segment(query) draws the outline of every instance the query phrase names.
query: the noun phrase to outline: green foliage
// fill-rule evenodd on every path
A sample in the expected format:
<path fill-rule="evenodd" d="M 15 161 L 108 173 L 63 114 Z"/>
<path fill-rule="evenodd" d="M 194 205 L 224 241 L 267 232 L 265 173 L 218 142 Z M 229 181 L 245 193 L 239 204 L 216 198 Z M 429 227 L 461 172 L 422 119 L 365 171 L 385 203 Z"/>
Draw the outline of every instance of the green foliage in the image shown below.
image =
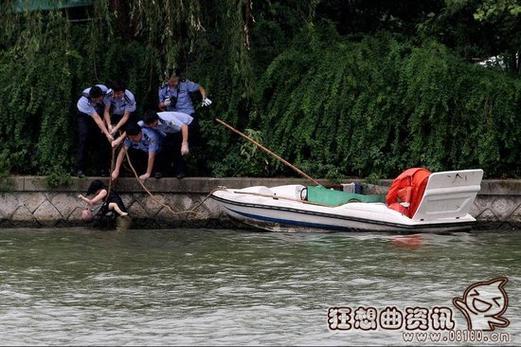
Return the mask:
<path fill-rule="evenodd" d="M 11 168 L 10 157 L 11 157 L 9 151 L 5 148 L 0 154 L 0 176 L 7 176 L 9 173 Z"/>
<path fill-rule="evenodd" d="M 69 67 L 70 48 L 67 44 L 68 40 L 68 23 L 62 16 L 51 14 L 47 16 L 40 15 L 22 16 L 18 19 L 26 21 L 26 27 L 19 32 L 19 36 L 12 46 L 0 53 L 0 83 L 3 96 L 0 100 L 0 135 L 2 139 L 0 146 L 0 152 L 10 154 L 4 164 L 8 163 L 10 171 L 23 173 L 34 172 L 46 174 L 46 168 L 57 163 L 62 166 L 67 166 L 69 162 L 71 145 L 69 108 L 71 97 L 70 81 L 72 76 Z"/>
<path fill-rule="evenodd" d="M 521 2 L 517 0 L 446 0 L 445 5 L 441 10 L 419 25 L 419 32 L 421 37 L 436 38 L 470 62 L 482 61 L 494 57 L 501 62 L 500 67 L 510 72 L 521 73 L 521 39 L 518 34 L 521 29 L 520 15 L 521 11 Z"/>
<path fill-rule="evenodd" d="M 251 142 L 246 141 L 240 147 L 239 152 L 242 158 L 242 165 L 248 165 L 248 169 L 242 169 L 243 175 L 248 173 L 253 174 L 258 173 L 259 168 L 263 169 L 265 174 L 269 175 L 270 169 L 269 170 L 270 163 L 268 159 L 267 159 L 269 155 L 261 151 L 259 147 Z M 260 131 L 251 129 L 246 129 L 245 132 L 246 135 L 258 143 L 263 144 L 262 134 Z"/>
<path fill-rule="evenodd" d="M 214 174 L 219 177 L 226 176 L 264 176 L 268 177 L 272 175 L 275 170 L 280 167 L 280 163 L 275 160 L 268 154 L 261 150 L 258 146 L 247 140 L 237 136 L 237 142 L 230 146 L 231 150 L 225 157 L 223 161 L 215 161 Z M 264 142 L 261 131 L 252 129 L 245 129 L 244 133 L 258 143 L 263 144 Z"/>
<path fill-rule="evenodd" d="M 521 3 L 517 0 L 484 0 L 480 5 L 474 15 L 475 18 L 480 21 L 487 20 L 494 18 L 501 18 L 505 16 L 511 16 L 516 17 L 521 14 Z"/>
<path fill-rule="evenodd" d="M 58 166 L 54 166 L 52 169 L 47 172 L 47 185 L 51 188 L 61 187 L 70 185 L 72 181 L 71 176 L 64 172 L 62 168 Z"/>
<path fill-rule="evenodd" d="M 66 184 L 75 148 L 76 102 L 81 91 L 92 84 L 117 79 L 125 80 L 138 99 L 138 114 L 157 105 L 157 89 L 164 80 L 164 68 L 175 66 L 185 69 L 186 77 L 203 85 L 214 102 L 209 109 L 197 108 L 204 143 L 193 153 L 191 173 L 195 175 L 295 176 L 293 172 L 213 121 L 216 116 L 241 129 L 250 129 L 249 134 L 314 177 L 338 178 L 345 176 L 393 177 L 408 166 L 426 166 L 433 170 L 480 167 L 490 176 L 520 176 L 520 135 L 521 83 L 518 76 L 469 64 L 476 57 L 487 57 L 499 53 L 511 58 L 510 71 L 519 71 L 519 34 L 519 2 L 512 0 L 462 0 L 417 2 L 410 7 L 386 2 L 297 0 L 264 2 L 244 0 L 175 0 L 133 1 L 98 1 L 89 11 L 90 21 L 77 23 L 67 21 L 67 11 L 11 12 L 9 0 L 0 5 L 0 174 L 46 174 L 51 186 Z"/>
<path fill-rule="evenodd" d="M 514 149 L 520 147 L 519 106 L 521 102 L 521 81 L 503 74 L 466 63 L 452 54 L 445 46 L 430 41 L 418 48 L 408 41 L 398 40 L 387 35 L 366 38 L 358 43 L 342 40 L 328 30 L 319 31 L 311 27 L 291 47 L 274 60 L 260 81 L 257 97 L 260 117 L 254 120 L 268 137 L 268 146 L 312 175 L 318 177 L 332 175 L 336 168 L 343 175 L 394 177 L 406 167 L 425 166 L 433 170 L 480 167 L 491 176 L 519 175 L 519 151 Z"/>

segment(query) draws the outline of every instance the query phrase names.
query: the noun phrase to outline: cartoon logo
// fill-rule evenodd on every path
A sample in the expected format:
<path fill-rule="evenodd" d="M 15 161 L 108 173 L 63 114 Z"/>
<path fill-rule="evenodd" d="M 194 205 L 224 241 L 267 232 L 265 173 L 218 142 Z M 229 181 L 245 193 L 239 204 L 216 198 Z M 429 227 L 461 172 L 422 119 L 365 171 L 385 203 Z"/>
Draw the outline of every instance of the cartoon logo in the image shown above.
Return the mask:
<path fill-rule="evenodd" d="M 508 306 L 508 297 L 504 287 L 509 280 L 505 277 L 499 277 L 488 281 L 484 281 L 475 283 L 466 288 L 462 298 L 457 297 L 453 299 L 453 303 L 464 315 L 467 321 L 468 330 L 475 330 L 492 331 L 497 327 L 505 328 L 511 323 L 508 319 L 501 317 L 505 312 Z"/>

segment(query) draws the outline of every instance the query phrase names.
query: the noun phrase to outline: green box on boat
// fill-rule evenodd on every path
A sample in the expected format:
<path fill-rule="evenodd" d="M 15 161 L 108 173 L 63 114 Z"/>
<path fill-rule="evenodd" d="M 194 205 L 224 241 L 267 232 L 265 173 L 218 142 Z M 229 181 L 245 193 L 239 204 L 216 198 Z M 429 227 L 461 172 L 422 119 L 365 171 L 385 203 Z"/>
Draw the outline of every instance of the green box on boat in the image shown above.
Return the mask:
<path fill-rule="evenodd" d="M 351 202 L 361 202 L 370 203 L 381 202 L 385 202 L 385 195 L 368 195 L 352 193 L 330 189 L 326 188 L 322 186 L 307 186 L 307 201 L 323 205 L 332 206 L 339 206 Z"/>

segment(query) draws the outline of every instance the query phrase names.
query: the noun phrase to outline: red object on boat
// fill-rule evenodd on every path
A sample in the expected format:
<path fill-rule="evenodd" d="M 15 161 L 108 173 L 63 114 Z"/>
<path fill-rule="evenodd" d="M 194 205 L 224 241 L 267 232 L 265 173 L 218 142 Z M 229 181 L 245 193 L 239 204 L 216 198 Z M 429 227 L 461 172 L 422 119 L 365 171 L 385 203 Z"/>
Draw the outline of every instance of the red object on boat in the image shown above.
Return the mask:
<path fill-rule="evenodd" d="M 414 215 L 422 199 L 429 176 L 431 172 L 424 168 L 410 168 L 401 173 L 393 182 L 386 196 L 386 203 L 388 207 L 397 211 L 405 215 L 410 218 Z"/>

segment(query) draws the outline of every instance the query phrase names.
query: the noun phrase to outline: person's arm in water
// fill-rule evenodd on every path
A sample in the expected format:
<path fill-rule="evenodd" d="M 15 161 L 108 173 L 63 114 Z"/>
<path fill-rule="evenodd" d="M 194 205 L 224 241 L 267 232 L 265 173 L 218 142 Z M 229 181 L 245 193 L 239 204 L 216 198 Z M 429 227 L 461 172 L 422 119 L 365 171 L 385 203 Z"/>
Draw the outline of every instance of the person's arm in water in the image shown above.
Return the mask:
<path fill-rule="evenodd" d="M 123 146 L 119 152 L 117 157 L 114 170 L 111 175 L 111 179 L 113 180 L 117 179 L 119 175 L 119 171 L 123 161 L 125 155 L 127 150 L 127 147 Z"/>
<path fill-rule="evenodd" d="M 106 189 L 101 189 L 99 193 L 90 200 L 93 205 L 97 203 L 102 201 L 107 195 L 107 193 L 108 193 Z"/>
<path fill-rule="evenodd" d="M 105 189 L 101 189 L 99 193 L 91 199 L 86 198 L 86 197 L 81 194 L 78 197 L 87 203 L 91 206 L 96 204 L 101 201 L 105 198 L 107 194 L 107 190 Z"/>
<path fill-rule="evenodd" d="M 78 198 L 79 198 L 88 204 L 91 205 L 90 199 L 86 198 L 84 195 L 80 194 L 79 193 Z"/>

